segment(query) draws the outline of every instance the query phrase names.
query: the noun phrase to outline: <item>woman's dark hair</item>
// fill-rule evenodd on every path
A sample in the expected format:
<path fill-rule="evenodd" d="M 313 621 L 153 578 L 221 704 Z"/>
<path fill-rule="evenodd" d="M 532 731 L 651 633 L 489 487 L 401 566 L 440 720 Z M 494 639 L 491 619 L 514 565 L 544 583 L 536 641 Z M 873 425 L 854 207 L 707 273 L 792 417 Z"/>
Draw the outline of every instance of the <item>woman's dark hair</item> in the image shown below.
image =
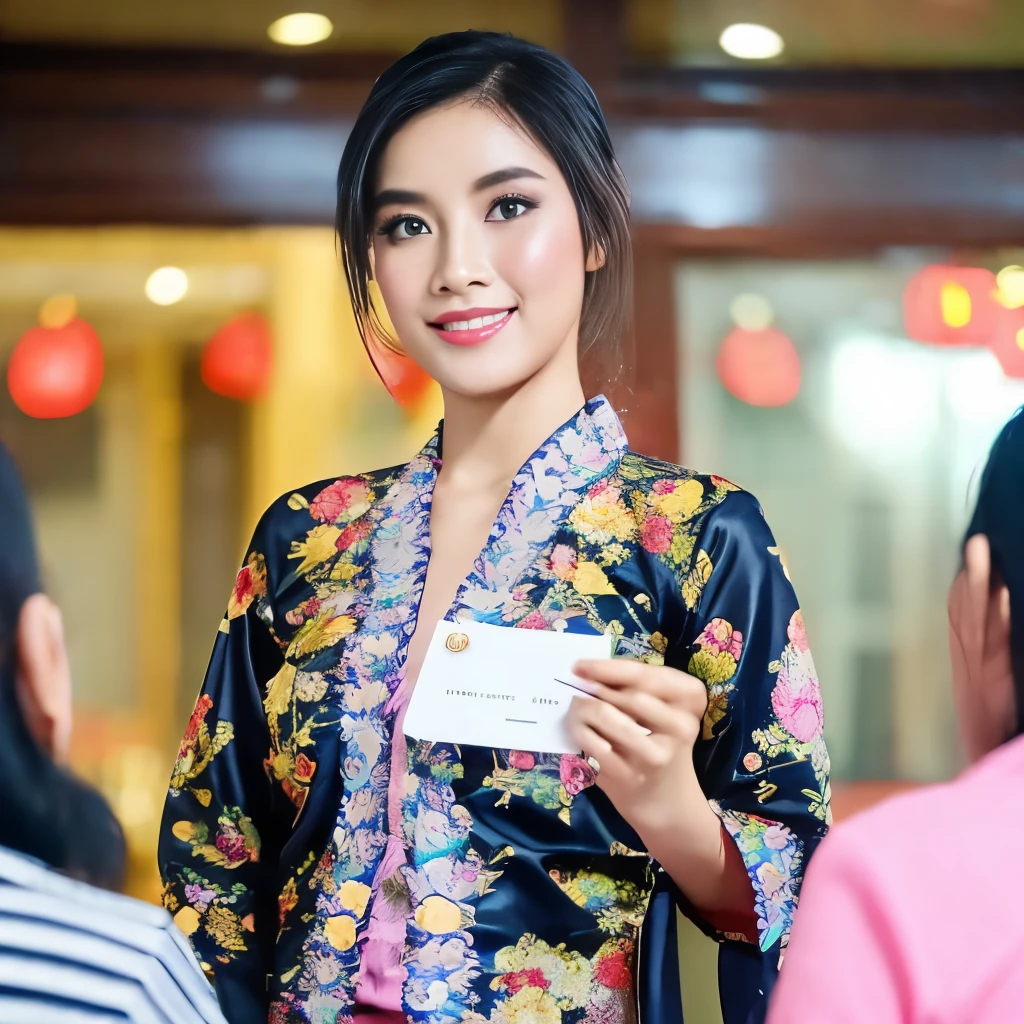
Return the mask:
<path fill-rule="evenodd" d="M 364 346 L 387 337 L 369 295 L 373 200 L 379 161 L 391 137 L 415 115 L 462 98 L 488 106 L 520 128 L 548 153 L 558 166 L 575 201 L 585 252 L 598 251 L 604 255 L 604 266 L 586 275 L 580 330 L 581 355 L 599 345 L 615 351 L 627 331 L 632 304 L 632 268 L 628 188 L 616 161 L 604 116 L 592 89 L 568 62 L 540 46 L 504 33 L 465 31 L 431 37 L 386 70 L 376 82 L 349 135 L 340 164 L 338 182 L 337 230 L 346 279 Z"/>
<path fill-rule="evenodd" d="M 1024 406 L 1015 413 L 1001 430 L 992 447 L 980 481 L 977 503 L 963 542 L 978 534 L 985 534 L 991 549 L 993 570 L 1008 588 L 1010 595 L 1011 621 L 1011 660 L 1017 708 L 1017 734 L 1024 733 L 1024 517 Z"/>
<path fill-rule="evenodd" d="M 10 455 L 0 443 L 0 846 L 25 853 L 67 874 L 106 888 L 119 889 L 123 880 L 125 856 L 124 839 L 120 826 L 102 796 L 59 766 L 36 744 L 27 726 L 16 689 L 18 619 L 24 602 L 41 589 L 28 499 Z"/>

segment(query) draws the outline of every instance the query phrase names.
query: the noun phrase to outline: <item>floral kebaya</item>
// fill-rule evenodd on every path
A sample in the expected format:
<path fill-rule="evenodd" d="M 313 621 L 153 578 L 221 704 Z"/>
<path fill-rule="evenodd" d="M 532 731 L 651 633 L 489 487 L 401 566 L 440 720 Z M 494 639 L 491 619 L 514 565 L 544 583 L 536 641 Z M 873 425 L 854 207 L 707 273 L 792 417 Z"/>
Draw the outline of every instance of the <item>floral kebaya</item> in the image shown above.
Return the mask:
<path fill-rule="evenodd" d="M 404 351 L 440 382 L 446 406 L 442 428 L 411 461 L 394 468 L 312 484 L 281 497 L 262 518 L 228 604 L 199 702 L 174 768 L 161 845 L 166 904 L 189 935 L 232 1021 L 405 1021 L 425 1024 L 609 1024 L 680 1017 L 674 931 L 677 904 L 722 943 L 723 1012 L 727 1021 L 757 1019 L 786 942 L 805 865 L 828 824 L 829 786 L 820 697 L 798 603 L 757 501 L 731 483 L 633 453 L 607 399 L 584 397 L 577 362 L 585 349 L 611 349 L 629 311 L 628 197 L 593 92 L 564 60 L 512 37 L 470 32 L 430 39 L 379 78 L 348 140 L 339 175 L 340 249 L 358 323 L 371 349 L 384 330 L 377 289 Z M 404 735 L 404 714 L 435 625 L 441 619 L 483 622 L 504 628 L 606 634 L 615 657 L 576 665 L 580 685 L 598 699 L 574 701 L 569 717 L 577 755 L 432 743 Z"/>

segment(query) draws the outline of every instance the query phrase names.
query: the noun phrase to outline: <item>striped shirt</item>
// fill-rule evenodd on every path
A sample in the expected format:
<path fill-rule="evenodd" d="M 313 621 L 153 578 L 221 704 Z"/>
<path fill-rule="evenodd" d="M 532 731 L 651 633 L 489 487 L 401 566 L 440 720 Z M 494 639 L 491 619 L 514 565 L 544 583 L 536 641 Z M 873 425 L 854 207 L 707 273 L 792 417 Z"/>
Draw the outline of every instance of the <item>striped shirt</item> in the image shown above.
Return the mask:
<path fill-rule="evenodd" d="M 164 910 L 66 878 L 34 860 L 0 846 L 0 1024 L 215 1024 L 225 1024 L 212 991 L 187 943 Z"/>

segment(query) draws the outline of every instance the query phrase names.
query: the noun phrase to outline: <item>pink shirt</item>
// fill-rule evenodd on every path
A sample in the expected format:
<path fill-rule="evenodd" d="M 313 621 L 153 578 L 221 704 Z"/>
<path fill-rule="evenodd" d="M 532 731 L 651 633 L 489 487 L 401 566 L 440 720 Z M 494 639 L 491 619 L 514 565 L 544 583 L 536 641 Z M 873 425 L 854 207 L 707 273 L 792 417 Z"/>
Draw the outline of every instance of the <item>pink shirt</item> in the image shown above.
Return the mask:
<path fill-rule="evenodd" d="M 1024 850 L 1024 740 L 1023 736 L 998 749 L 954 781 L 890 799 L 836 828 L 823 842 L 808 870 L 784 963 L 773 997 L 767 1024 L 902 1023 L 911 1024 L 997 1024 L 1024 1019 L 1024 902 L 1021 861 Z"/>

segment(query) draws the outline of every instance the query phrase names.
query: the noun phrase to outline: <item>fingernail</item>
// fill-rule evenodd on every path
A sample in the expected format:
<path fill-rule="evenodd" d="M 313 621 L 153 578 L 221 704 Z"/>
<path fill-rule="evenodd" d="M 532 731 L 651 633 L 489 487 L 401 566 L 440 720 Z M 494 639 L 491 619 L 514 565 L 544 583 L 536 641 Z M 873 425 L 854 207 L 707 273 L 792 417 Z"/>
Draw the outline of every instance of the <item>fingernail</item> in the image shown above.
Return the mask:
<path fill-rule="evenodd" d="M 573 685 L 586 692 L 592 694 L 596 693 L 600 688 L 600 684 L 583 679 L 577 678 Z"/>

